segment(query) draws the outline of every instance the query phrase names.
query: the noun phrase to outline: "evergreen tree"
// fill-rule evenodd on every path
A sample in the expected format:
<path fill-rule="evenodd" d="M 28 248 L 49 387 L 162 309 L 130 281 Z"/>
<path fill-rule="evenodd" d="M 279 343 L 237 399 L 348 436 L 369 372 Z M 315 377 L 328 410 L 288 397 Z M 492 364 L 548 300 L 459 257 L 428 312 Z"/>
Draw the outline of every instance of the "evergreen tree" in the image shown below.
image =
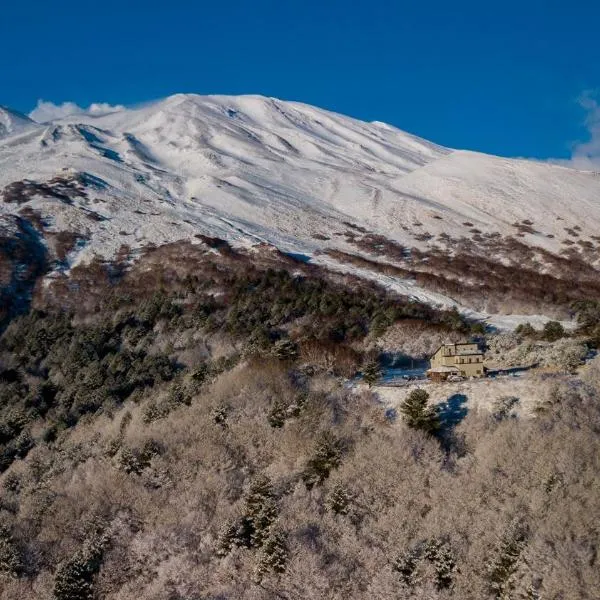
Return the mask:
<path fill-rule="evenodd" d="M 254 578 L 257 583 L 261 582 L 265 574 L 269 572 L 280 574 L 285 572 L 289 554 L 286 535 L 280 531 L 273 531 L 266 540 L 261 550 L 255 571 Z"/>
<path fill-rule="evenodd" d="M 563 326 L 557 321 L 548 321 L 544 326 L 543 331 L 544 339 L 551 342 L 555 341 L 563 337 L 565 333 Z"/>
<path fill-rule="evenodd" d="M 332 470 L 336 468 L 341 464 L 342 448 L 342 442 L 328 432 L 324 432 L 320 437 L 317 443 L 313 457 L 309 460 L 302 475 L 303 480 L 307 488 L 310 490 L 316 485 L 322 484 L 324 480 L 328 478 Z"/>
<path fill-rule="evenodd" d="M 437 432 L 440 428 L 439 416 L 436 407 L 428 406 L 429 394 L 420 387 L 411 391 L 400 407 L 400 411 L 403 413 L 405 421 L 409 427 L 425 431 L 426 433 L 433 434 Z"/>
<path fill-rule="evenodd" d="M 490 590 L 498 600 L 509 600 L 515 584 L 514 577 L 522 553 L 527 543 L 527 530 L 521 523 L 515 523 L 511 525 L 506 533 L 500 541 L 494 557 L 487 565 L 487 569 L 489 585 Z"/>
<path fill-rule="evenodd" d="M 267 419 L 272 428 L 281 428 L 285 423 L 287 413 L 285 404 L 281 400 L 277 399 L 273 403 L 271 409 L 267 415 Z"/>
<path fill-rule="evenodd" d="M 379 380 L 382 375 L 382 370 L 377 359 L 366 364 L 362 371 L 363 380 L 367 383 L 369 387 L 370 387 Z"/>
<path fill-rule="evenodd" d="M 515 330 L 515 334 L 525 337 L 536 337 L 537 332 L 529 322 L 523 324 L 519 324 Z"/>
<path fill-rule="evenodd" d="M 327 508 L 338 515 L 347 515 L 350 511 L 350 505 L 352 500 L 352 496 L 345 487 L 340 484 L 337 484 L 327 498 L 326 503 Z"/>
<path fill-rule="evenodd" d="M 292 360 L 298 357 L 298 349 L 296 344 L 292 341 L 288 339 L 277 340 L 272 349 L 272 355 L 281 360 Z"/>
<path fill-rule="evenodd" d="M 224 556 L 228 554 L 234 546 L 249 548 L 261 547 L 269 536 L 270 530 L 278 515 L 278 509 L 275 495 L 268 477 L 261 475 L 252 483 L 246 495 L 244 511 L 242 516 L 234 522 L 227 523 L 221 532 L 217 549 L 217 555 Z"/>
<path fill-rule="evenodd" d="M 392 565 L 393 569 L 399 573 L 401 581 L 409 587 L 415 587 L 425 582 L 427 577 L 430 581 L 433 574 L 433 582 L 438 590 L 446 589 L 452 587 L 457 567 L 452 549 L 447 541 L 436 538 L 432 538 L 419 543 L 399 556 Z M 426 562 L 433 568 L 433 573 L 422 567 Z"/>
<path fill-rule="evenodd" d="M 59 565 L 55 575 L 53 595 L 56 600 L 91 600 L 95 597 L 94 588 L 94 579 L 100 568 L 102 561 L 104 548 L 107 542 L 107 537 L 100 532 L 91 537 L 73 557 Z"/>
<path fill-rule="evenodd" d="M 0 573 L 5 573 L 12 576 L 16 576 L 21 573 L 23 566 L 20 554 L 16 545 L 8 528 L 4 526 L 0 525 Z"/>

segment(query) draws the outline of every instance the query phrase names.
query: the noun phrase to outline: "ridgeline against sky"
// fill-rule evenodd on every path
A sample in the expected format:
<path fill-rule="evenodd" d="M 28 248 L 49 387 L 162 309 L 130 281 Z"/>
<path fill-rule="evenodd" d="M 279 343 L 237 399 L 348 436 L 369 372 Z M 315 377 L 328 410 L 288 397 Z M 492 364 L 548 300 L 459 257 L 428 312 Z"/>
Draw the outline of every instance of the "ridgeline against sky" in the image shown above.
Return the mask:
<path fill-rule="evenodd" d="M 167 3 L 107 0 L 99 7 L 69 0 L 50 3 L 37 0 L 3 5 L 0 23 L 0 54 L 5 61 L 0 70 L 0 103 L 28 113 L 40 98 L 60 104 L 69 101 L 86 106 L 92 103 L 133 104 L 181 92 L 237 94 L 255 93 L 305 102 L 366 120 L 384 121 L 448 147 L 472 149 L 502 155 L 560 159 L 583 153 L 597 157 L 598 109 L 593 99 L 600 82 L 600 47 L 597 43 L 600 4 L 588 0 L 507 2 L 493 6 L 473 0 L 450 3 L 437 0 L 428 3 L 373 1 L 354 2 L 305 0 L 285 2 L 232 0 L 228 3 L 177 1 Z"/>

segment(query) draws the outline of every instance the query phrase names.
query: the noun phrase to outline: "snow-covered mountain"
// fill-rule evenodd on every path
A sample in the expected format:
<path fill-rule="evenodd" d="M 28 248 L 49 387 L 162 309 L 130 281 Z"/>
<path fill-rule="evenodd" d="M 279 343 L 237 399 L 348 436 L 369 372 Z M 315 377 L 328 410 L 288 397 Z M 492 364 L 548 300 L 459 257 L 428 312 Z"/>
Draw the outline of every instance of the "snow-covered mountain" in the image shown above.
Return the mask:
<path fill-rule="evenodd" d="M 531 247 L 539 268 L 551 270 L 565 257 L 580 257 L 593 266 L 600 258 L 600 175 L 545 163 L 503 158 L 441 147 L 380 122 L 368 123 L 299 103 L 255 96 L 211 96 L 177 95 L 142 107 L 99 116 L 80 114 L 42 125 L 12 111 L 0 108 L 0 215 L 37 214 L 49 231 L 77 233 L 80 237 L 67 256 L 70 265 L 101 255 L 110 259 L 124 244 L 132 249 L 205 235 L 226 239 L 234 245 L 249 246 L 265 242 L 333 269 L 354 271 L 406 293 L 438 303 L 458 304 L 453 296 L 426 289 L 411 274 L 402 274 L 412 254 L 424 265 L 431 250 L 452 257 L 458 250 L 506 265 L 519 263 L 517 253 Z M 500 241 L 511 240 L 510 253 Z"/>
<path fill-rule="evenodd" d="M 28 117 L 18 112 L 2 106 L 0 104 L 0 139 L 15 135 L 24 131 L 36 128 L 37 124 Z"/>

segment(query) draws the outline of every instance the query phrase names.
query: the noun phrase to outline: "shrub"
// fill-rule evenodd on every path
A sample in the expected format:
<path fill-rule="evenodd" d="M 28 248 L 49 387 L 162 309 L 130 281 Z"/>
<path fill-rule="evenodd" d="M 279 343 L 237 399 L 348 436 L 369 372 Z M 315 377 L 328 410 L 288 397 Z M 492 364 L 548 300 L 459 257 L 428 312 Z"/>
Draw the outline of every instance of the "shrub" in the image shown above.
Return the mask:
<path fill-rule="evenodd" d="M 563 326 L 557 321 L 549 321 L 544 325 L 543 332 L 543 336 L 546 341 L 552 342 L 557 340 L 563 337 L 565 333 Z"/>

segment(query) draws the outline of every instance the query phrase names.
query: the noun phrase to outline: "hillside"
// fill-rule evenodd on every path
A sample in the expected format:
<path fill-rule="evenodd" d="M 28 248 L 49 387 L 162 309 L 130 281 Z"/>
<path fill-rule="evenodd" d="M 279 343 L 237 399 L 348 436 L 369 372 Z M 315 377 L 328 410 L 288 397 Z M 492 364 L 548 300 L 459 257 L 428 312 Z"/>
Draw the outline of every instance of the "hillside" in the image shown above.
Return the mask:
<path fill-rule="evenodd" d="M 44 238 L 60 236 L 74 243 L 62 245 L 59 268 L 62 272 L 97 255 L 112 260 L 123 246 L 133 251 L 201 235 L 222 238 L 241 248 L 263 243 L 335 270 L 351 272 L 374 280 L 396 292 L 445 307 L 455 306 L 465 313 L 507 327 L 539 314 L 568 318 L 572 301 L 597 295 L 600 248 L 600 175 L 544 163 L 502 158 L 441 147 L 382 123 L 366 123 L 299 103 L 254 96 L 239 97 L 178 95 L 141 107 L 99 116 L 78 115 L 41 125 L 10 113 L 0 145 L 0 211 L 8 228 L 14 215 L 42 225 Z"/>
<path fill-rule="evenodd" d="M 593 173 L 442 148 L 381 123 L 364 123 L 308 106 L 259 97 L 207 97 L 180 95 L 144 106 L 95 116 L 80 114 L 43 125 L 4 111 L 5 135 L 0 141 L 0 600 L 325 600 L 535 600 L 596 600 L 600 582 L 598 566 L 600 497 L 600 335 L 599 220 L 600 178 Z M 403 374 L 390 387 L 385 380 L 393 366 L 420 364 L 444 341 L 475 340 L 496 372 L 476 381 L 422 383 Z M 556 322 L 499 334 L 489 324 L 512 329 L 519 321 L 547 321 L 549 317 L 577 320 L 567 332 Z M 512 365 L 521 375 L 500 377 Z"/>
<path fill-rule="evenodd" d="M 166 244 L 142 255 L 129 269 L 123 261 L 108 268 L 100 261 L 76 268 L 38 293 L 34 310 L 13 320 L 0 337 L 0 600 L 66 600 L 193 600 L 345 600 L 415 598 L 434 600 L 502 600 L 506 598 L 566 598 L 595 600 L 600 583 L 597 561 L 599 538 L 600 368 L 597 358 L 581 373 L 530 374 L 527 390 L 499 385 L 493 380 L 427 386 L 438 405 L 439 427 L 434 432 L 406 424 L 401 407 L 377 402 L 382 389 L 353 386 L 351 381 L 378 356 L 371 346 L 388 329 L 406 344 L 469 336 L 474 331 L 455 314 L 396 298 L 362 279 L 338 276 L 265 247 L 246 251 L 209 238 L 199 244 Z"/>

